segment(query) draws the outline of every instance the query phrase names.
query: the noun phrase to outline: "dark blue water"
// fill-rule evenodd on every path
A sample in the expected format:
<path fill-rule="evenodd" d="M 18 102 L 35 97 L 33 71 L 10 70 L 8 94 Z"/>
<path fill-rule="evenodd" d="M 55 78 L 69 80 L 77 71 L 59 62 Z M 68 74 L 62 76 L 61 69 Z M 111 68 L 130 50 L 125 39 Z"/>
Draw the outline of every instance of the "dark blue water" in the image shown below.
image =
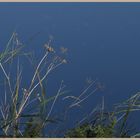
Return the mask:
<path fill-rule="evenodd" d="M 50 35 L 54 37 L 52 44 L 55 49 L 57 49 L 62 46 L 68 48 L 68 52 L 66 56 L 68 64 L 60 68 L 53 73 L 50 79 L 49 89 L 51 93 L 56 91 L 55 89 L 59 88 L 60 81 L 63 79 L 67 89 L 71 90 L 71 94 L 78 95 L 85 85 L 85 81 L 87 77 L 91 77 L 93 80 L 98 79 L 105 87 L 104 91 L 96 93 L 84 103 L 85 109 L 79 111 L 80 115 L 71 114 L 70 122 L 75 118 L 77 121 L 79 117 L 85 113 L 89 112 L 95 105 L 101 103 L 102 97 L 103 95 L 105 99 L 105 106 L 110 107 L 115 103 L 123 101 L 140 90 L 140 19 L 140 3 L 0 3 L 0 46 L 3 48 L 12 32 L 16 30 L 19 34 L 20 38 L 27 46 L 26 50 L 29 51 L 34 50 L 39 58 L 42 53 L 42 47 L 48 40 Z M 23 66 L 23 69 L 28 79 L 30 74 L 27 66 Z M 60 102 L 55 112 L 60 112 L 62 107 Z M 134 122 L 140 122 L 137 117 Z M 32 42 L 28 40 L 32 37 Z M 26 86 L 26 77 L 24 83 Z M 66 125 L 71 126 L 71 123 Z"/>

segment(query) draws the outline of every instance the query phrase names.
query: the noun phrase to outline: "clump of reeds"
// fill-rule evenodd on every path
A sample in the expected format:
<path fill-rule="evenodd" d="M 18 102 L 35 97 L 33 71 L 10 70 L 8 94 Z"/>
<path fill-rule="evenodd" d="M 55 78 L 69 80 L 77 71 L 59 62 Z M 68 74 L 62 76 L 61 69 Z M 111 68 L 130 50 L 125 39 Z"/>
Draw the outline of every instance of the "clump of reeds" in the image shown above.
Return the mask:
<path fill-rule="evenodd" d="M 28 53 L 24 53 L 25 46 L 20 40 L 17 33 L 15 31 L 10 38 L 4 50 L 0 55 L 0 66 L 2 73 L 4 82 L 5 90 L 1 94 L 5 95 L 1 102 L 0 109 L 1 116 L 0 114 L 0 136 L 3 137 L 44 137 L 48 135 L 45 131 L 45 127 L 49 125 L 49 123 L 53 123 L 56 121 L 51 116 L 52 111 L 59 96 L 64 95 L 67 91 L 63 89 L 65 88 L 64 84 L 62 80 L 56 94 L 50 97 L 46 96 L 44 83 L 47 79 L 49 74 L 57 68 L 63 64 L 67 63 L 66 59 L 60 56 L 58 56 L 56 51 L 51 45 L 51 39 L 44 45 L 44 53 L 41 57 L 39 61 L 34 68 L 31 79 L 28 79 L 29 83 L 28 87 L 24 87 L 20 84 L 22 84 L 22 75 L 23 73 L 19 63 L 20 55 L 28 56 Z M 99 86 L 95 86 L 95 89 L 88 91 L 95 85 L 96 81 L 91 81 L 87 87 L 81 92 L 79 96 L 70 95 L 66 95 L 62 100 L 71 100 L 71 103 L 68 105 L 65 113 L 70 109 L 80 105 L 90 96 L 97 91 L 98 87 Z M 13 78 L 11 73 L 10 75 L 10 70 L 6 69 L 7 65 L 14 69 L 16 64 L 17 69 L 14 72 L 16 73 L 15 80 Z M 66 53 L 67 49 L 61 46 L 62 53 Z M 49 107 L 49 109 L 47 109 L 49 102 L 53 103 Z M 27 65 L 23 67 L 28 67 Z M 30 78 L 27 74 L 26 76 Z M 17 63 L 14 63 L 15 60 Z"/>
<path fill-rule="evenodd" d="M 50 42 L 45 44 L 44 47 L 44 53 L 42 57 L 35 68 L 32 78 L 27 80 L 30 80 L 30 84 L 25 88 L 20 85 L 21 83 L 22 78 L 22 73 L 20 67 L 19 61 L 18 60 L 17 66 L 16 77 L 16 81 L 13 80 L 11 75 L 9 71 L 6 71 L 6 65 L 9 65 L 8 61 L 12 62 L 15 61 L 14 58 L 15 57 L 21 53 L 24 46 L 20 41 L 18 37 L 17 33 L 14 32 L 10 38 L 5 49 L 4 50 L 0 55 L 0 67 L 3 73 L 5 81 L 6 81 L 6 91 L 4 91 L 0 94 L 4 94 L 4 99 L 1 103 L 0 110 L 1 114 L 1 118 L 0 125 L 1 130 L 0 132 L 2 137 L 22 137 L 27 136 L 25 137 L 30 137 L 29 133 L 32 130 L 31 127 L 36 127 L 36 120 L 38 120 L 37 122 L 39 122 L 38 127 L 38 131 L 43 129 L 47 122 L 48 122 L 55 103 L 57 99 L 60 95 L 64 94 L 63 87 L 64 89 L 63 81 L 62 81 L 58 90 L 58 91 L 55 96 L 46 99 L 46 97 L 44 91 L 43 82 L 47 79 L 48 75 L 58 67 L 65 63 L 67 63 L 66 60 L 56 55 L 55 50 L 50 46 Z M 38 109 L 39 107 L 39 111 L 36 109 L 32 109 L 32 112 L 26 112 L 26 109 L 30 108 L 34 102 L 39 102 Z M 46 105 L 49 101 L 53 101 L 53 102 L 50 108 L 49 112 L 46 113 Z M 41 134 L 37 132 L 33 134 L 33 138 L 34 137 L 41 135 Z M 38 89 L 40 89 L 39 94 L 34 91 Z M 48 56 L 51 56 L 50 60 L 48 61 Z M 46 65 L 46 61 L 49 62 Z M 46 72 L 41 72 L 44 70 Z M 31 130 L 29 130 L 30 127 Z M 27 132 L 28 129 L 29 132 Z"/>
<path fill-rule="evenodd" d="M 137 133 L 134 128 L 133 128 L 129 126 L 130 118 L 129 118 L 131 113 L 135 111 L 139 111 L 140 109 L 140 94 L 139 92 L 137 93 L 129 98 L 129 99 L 124 101 L 124 102 L 117 104 L 115 104 L 114 109 L 111 111 L 106 111 L 104 107 L 104 99 L 102 103 L 98 108 L 94 108 L 91 114 L 90 112 L 83 120 L 79 121 L 74 128 L 69 130 L 65 133 L 65 137 L 76 138 L 89 138 L 93 137 L 98 138 L 112 138 L 119 137 L 121 138 L 140 137 L 140 133 Z"/>
<path fill-rule="evenodd" d="M 50 97 L 46 96 L 45 87 L 45 82 L 50 74 L 57 68 L 63 64 L 67 63 L 66 59 L 60 56 L 58 56 L 56 51 L 51 45 L 51 39 L 44 45 L 44 53 L 39 60 L 35 66 L 33 66 L 34 70 L 32 71 L 31 80 L 29 75 L 29 82 L 28 86 L 24 87 L 22 85 L 22 71 L 19 60 L 21 55 L 28 56 L 28 53 L 24 53 L 23 49 L 25 46 L 20 40 L 17 33 L 13 32 L 4 50 L 0 54 L 0 68 L 2 72 L 0 76 L 3 78 L 5 90 L 0 90 L 3 97 L 0 103 L 0 137 L 49 137 L 49 133 L 45 131 L 45 128 L 49 126 L 50 123 L 56 123 L 57 119 L 53 118 L 51 115 L 54 108 L 57 100 L 59 96 L 64 95 L 66 96 L 62 98 L 62 102 L 63 101 L 71 100 L 70 104 L 68 105 L 63 113 L 64 118 L 60 118 L 65 120 L 68 110 L 79 107 L 92 95 L 98 90 L 104 88 L 97 80 L 93 81 L 90 79 L 88 79 L 88 86 L 77 96 L 71 94 L 67 95 L 64 94 L 68 91 L 64 90 L 65 86 L 63 80 L 61 82 L 56 94 Z M 139 133 L 130 135 L 129 131 L 126 127 L 129 115 L 131 112 L 140 110 L 140 93 L 138 93 L 122 103 L 116 105 L 113 111 L 105 111 L 104 98 L 100 108 L 95 108 L 81 120 L 76 124 L 75 128 L 65 133 L 65 137 L 139 137 L 140 135 Z M 7 64 L 11 68 L 15 68 L 15 64 L 14 61 L 17 61 L 16 66 L 16 75 L 14 80 L 10 70 L 7 70 Z M 67 49 L 63 47 L 61 49 L 62 53 L 66 53 Z M 51 105 L 47 105 L 50 103 L 51 101 Z"/>

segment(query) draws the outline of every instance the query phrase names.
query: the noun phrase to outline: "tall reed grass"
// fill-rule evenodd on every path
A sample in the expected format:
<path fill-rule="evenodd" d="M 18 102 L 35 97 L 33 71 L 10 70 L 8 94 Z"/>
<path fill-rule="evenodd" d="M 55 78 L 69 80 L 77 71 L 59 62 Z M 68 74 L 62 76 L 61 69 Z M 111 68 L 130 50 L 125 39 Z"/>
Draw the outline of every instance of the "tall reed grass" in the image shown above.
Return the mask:
<path fill-rule="evenodd" d="M 59 67 L 68 62 L 64 57 L 60 56 L 51 45 L 51 39 L 44 45 L 44 55 L 40 56 L 40 60 L 34 65 L 32 70 L 30 76 L 27 75 L 28 79 L 27 86 L 23 88 L 22 81 L 23 72 L 21 68 L 20 59 L 21 56 L 30 58 L 30 53 L 24 53 L 25 44 L 21 42 L 17 33 L 13 32 L 4 50 L 0 54 L 0 67 L 1 71 L 0 76 L 3 81 L 1 93 L 2 96 L 0 104 L 0 137 L 48 137 L 50 136 L 46 130 L 46 127 L 49 127 L 49 124 L 56 123 L 58 118 L 53 118 L 52 115 L 53 110 L 58 99 L 61 95 L 62 102 L 70 100 L 70 102 L 67 107 L 63 113 L 63 118 L 61 118 L 62 122 L 66 116 L 68 111 L 72 109 L 80 106 L 84 102 L 98 90 L 99 90 L 103 87 L 96 81 L 88 80 L 88 86 L 77 96 L 73 95 L 65 89 L 64 81 L 62 80 L 56 94 L 53 96 L 48 96 L 45 90 L 46 86 L 45 81 L 47 81 L 49 75 Z M 140 110 L 140 92 L 131 97 L 127 100 L 115 106 L 113 111 L 106 111 L 104 106 L 104 98 L 101 105 L 99 108 L 95 108 L 81 120 L 75 125 L 75 128 L 68 131 L 64 131 L 65 135 L 64 137 L 139 137 L 140 135 L 138 132 L 130 136 L 129 130 L 126 126 L 128 119 L 130 113 Z M 7 69 L 7 65 L 14 69 L 15 75 L 11 74 L 10 69 Z M 65 48 L 60 49 L 64 53 L 68 50 Z"/>
<path fill-rule="evenodd" d="M 69 92 L 65 90 L 65 86 L 63 80 L 61 82 L 56 94 L 54 96 L 48 97 L 45 91 L 45 82 L 50 74 L 62 65 L 67 63 L 67 61 L 64 57 L 56 55 L 57 53 L 51 45 L 51 39 L 44 45 L 44 54 L 40 58 L 36 65 L 33 66 L 33 71 L 31 71 L 31 78 L 27 75 L 25 76 L 29 77 L 28 82 L 29 83 L 27 87 L 23 87 L 22 82 L 23 71 L 22 71 L 20 63 L 20 56 L 22 55 L 29 58 L 31 58 L 27 55 L 31 53 L 24 53 L 24 49 L 26 45 L 21 42 L 17 33 L 13 32 L 4 50 L 0 54 L 0 61 L 1 75 L 4 82 L 3 86 L 6 88 L 0 92 L 4 96 L 0 106 L 0 136 L 3 137 L 44 137 L 48 135 L 47 132 L 44 132 L 46 127 L 51 123 L 54 123 L 55 121 L 51 115 L 56 103 L 58 97 L 64 95 L 63 100 L 71 100 L 71 103 L 67 106 L 66 112 L 72 108 L 79 106 L 82 102 L 86 101 L 88 97 L 95 93 L 98 88 L 96 88 L 88 93 L 88 90 L 92 88 L 96 81 L 91 82 L 88 86 L 84 91 L 80 93 L 78 97 L 70 94 L 68 95 L 65 93 Z M 11 71 L 6 67 L 10 65 L 10 69 L 14 69 L 15 77 Z M 64 53 L 68 50 L 65 47 L 61 48 L 62 53 Z M 47 110 L 48 105 L 51 101 L 51 104 Z M 24 67 L 29 67 L 25 65 Z M 16 71 L 15 69 L 16 66 Z"/>
<path fill-rule="evenodd" d="M 22 55 L 22 50 L 25 46 L 20 41 L 18 37 L 18 34 L 14 32 L 10 38 L 4 50 L 0 55 L 0 64 L 1 72 L 2 70 L 4 76 L 3 78 L 6 82 L 5 87 L 6 85 L 6 90 L 2 93 L 0 94 L 4 94 L 4 100 L 2 100 L 0 108 L 1 118 L 0 124 L 1 128 L 1 136 L 8 137 L 20 137 L 27 136 L 28 138 L 27 131 L 31 126 L 34 127 L 35 123 L 32 119 L 36 119 L 34 118 L 40 119 L 40 123 L 38 127 L 38 131 L 39 130 L 43 129 L 48 121 L 52 121 L 49 119 L 55 103 L 57 99 L 60 95 L 64 94 L 63 88 L 64 88 L 63 82 L 61 82 L 60 86 L 57 93 L 54 97 L 46 98 L 44 91 L 43 83 L 47 78 L 49 74 L 63 64 L 66 63 L 66 60 L 61 58 L 57 56 L 54 50 L 50 45 L 50 42 L 45 44 L 44 47 L 44 54 L 40 59 L 35 69 L 32 73 L 32 78 L 27 80 L 31 81 L 27 88 L 23 88 L 21 91 L 22 70 L 21 72 L 19 61 L 16 66 L 17 67 L 16 76 L 16 80 L 15 82 L 11 74 L 10 76 L 10 71 L 7 71 L 5 67 L 11 64 L 15 61 L 17 60 L 13 58 L 16 57 L 21 53 Z M 38 107 L 39 111 L 35 111 L 38 109 L 32 109 L 32 112 L 27 112 L 27 114 L 25 114 L 26 110 L 27 109 L 31 107 L 34 102 L 38 102 L 39 103 Z M 47 103 L 52 100 L 53 100 L 53 102 L 49 112 L 46 113 L 46 107 Z M 38 136 L 38 132 L 35 132 L 37 133 L 32 135 L 34 136 Z M 49 56 L 51 56 L 51 60 L 47 61 Z M 38 94 L 34 91 L 39 90 Z M 50 62 L 47 65 L 46 62 L 46 61 Z M 43 69 L 45 72 L 44 74 L 42 71 Z M 15 65 L 12 66 L 15 67 Z"/>

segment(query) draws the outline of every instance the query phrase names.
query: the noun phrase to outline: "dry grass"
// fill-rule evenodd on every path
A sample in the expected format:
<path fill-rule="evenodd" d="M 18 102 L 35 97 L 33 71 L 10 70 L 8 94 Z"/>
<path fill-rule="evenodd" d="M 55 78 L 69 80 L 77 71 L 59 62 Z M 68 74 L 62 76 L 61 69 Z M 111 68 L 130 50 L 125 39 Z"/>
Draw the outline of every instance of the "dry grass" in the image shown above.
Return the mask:
<path fill-rule="evenodd" d="M 32 72 L 32 78 L 28 79 L 29 83 L 28 87 L 22 87 L 22 80 L 23 72 L 21 68 L 20 61 L 20 56 L 23 55 L 29 58 L 27 54 L 23 51 L 25 46 L 20 40 L 17 33 L 13 32 L 4 50 L 0 55 L 0 67 L 3 74 L 3 79 L 5 82 L 4 87 L 5 85 L 5 91 L 3 91 L 4 99 L 1 103 L 0 107 L 1 119 L 0 123 L 1 131 L 0 130 L 1 137 L 39 137 L 43 136 L 42 132 L 45 128 L 47 124 L 55 121 L 51 118 L 51 114 L 55 106 L 57 100 L 59 96 L 64 95 L 66 92 L 64 83 L 62 80 L 55 96 L 49 97 L 46 96 L 44 84 L 51 72 L 55 70 L 59 67 L 68 62 L 62 57 L 57 55 L 57 52 L 51 46 L 51 40 L 47 41 L 49 42 L 44 45 L 44 55 L 40 56 L 40 60 L 37 62 L 36 66 L 33 66 L 34 70 Z M 96 81 L 92 81 L 88 86 L 78 97 L 72 95 L 68 95 L 63 98 L 63 100 L 72 99 L 70 104 L 67 108 L 68 110 L 76 106 L 79 106 L 82 102 L 86 101 L 88 97 L 95 93 L 98 88 L 96 87 L 93 91 L 88 93 L 88 90 L 93 87 Z M 16 68 L 15 75 L 16 73 L 16 80 L 14 80 L 10 71 L 6 69 L 7 65 L 14 69 Z M 63 47 L 60 48 L 62 54 L 66 53 L 67 49 Z M 33 120 L 38 120 L 39 124 L 37 129 L 35 126 L 37 122 Z M 49 110 L 47 110 L 48 104 L 49 102 L 53 103 L 49 106 Z M 34 132 L 36 129 L 41 133 Z M 17 62 L 15 67 L 15 61 Z M 33 133 L 33 135 L 30 134 Z"/>

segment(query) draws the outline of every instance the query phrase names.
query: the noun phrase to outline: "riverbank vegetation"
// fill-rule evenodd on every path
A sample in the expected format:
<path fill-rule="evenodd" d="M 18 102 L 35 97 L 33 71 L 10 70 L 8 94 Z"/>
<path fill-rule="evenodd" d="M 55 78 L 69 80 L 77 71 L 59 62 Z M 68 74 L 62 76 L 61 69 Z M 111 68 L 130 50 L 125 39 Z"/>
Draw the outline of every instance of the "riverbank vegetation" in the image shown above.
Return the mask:
<path fill-rule="evenodd" d="M 70 100 L 69 104 L 68 104 L 66 109 L 65 114 L 71 109 L 81 105 L 81 103 L 88 100 L 88 98 L 103 87 L 96 81 L 88 80 L 88 86 L 76 96 L 73 95 L 65 88 L 64 81 L 60 81 L 59 86 L 55 95 L 49 97 L 46 91 L 46 83 L 49 75 L 63 65 L 67 63 L 67 61 L 63 55 L 59 55 L 51 45 L 51 38 L 42 48 L 44 53 L 35 64 L 33 63 L 29 53 L 24 53 L 25 44 L 21 42 L 16 32 L 13 33 L 4 49 L 0 54 L 0 66 L 1 86 L 2 90 L 0 91 L 1 96 L 0 109 L 0 137 L 50 137 L 50 136 L 46 129 L 50 124 L 54 124 L 59 123 L 59 120 L 63 121 L 64 118 L 54 117 L 52 116 L 52 112 L 59 97 L 63 101 Z M 74 128 L 68 130 L 64 130 L 62 137 L 121 137 L 139 137 L 139 133 L 132 129 L 128 127 L 129 119 L 129 115 L 135 111 L 139 111 L 140 107 L 140 93 L 138 92 L 127 100 L 119 104 L 115 105 L 113 109 L 109 111 L 104 108 L 104 99 L 99 107 L 93 109 L 91 113 L 86 116 L 81 120 L 75 124 Z M 25 75 L 29 78 L 25 88 L 22 84 L 24 78 L 22 68 L 20 62 L 21 57 L 30 59 L 29 64 L 32 68 L 31 75 Z M 66 48 L 61 48 L 61 51 L 65 52 Z M 24 66 L 24 67 L 28 68 L 28 65 Z M 56 136 L 52 134 L 51 138 L 52 137 Z M 24 79 L 24 84 L 26 81 Z"/>

